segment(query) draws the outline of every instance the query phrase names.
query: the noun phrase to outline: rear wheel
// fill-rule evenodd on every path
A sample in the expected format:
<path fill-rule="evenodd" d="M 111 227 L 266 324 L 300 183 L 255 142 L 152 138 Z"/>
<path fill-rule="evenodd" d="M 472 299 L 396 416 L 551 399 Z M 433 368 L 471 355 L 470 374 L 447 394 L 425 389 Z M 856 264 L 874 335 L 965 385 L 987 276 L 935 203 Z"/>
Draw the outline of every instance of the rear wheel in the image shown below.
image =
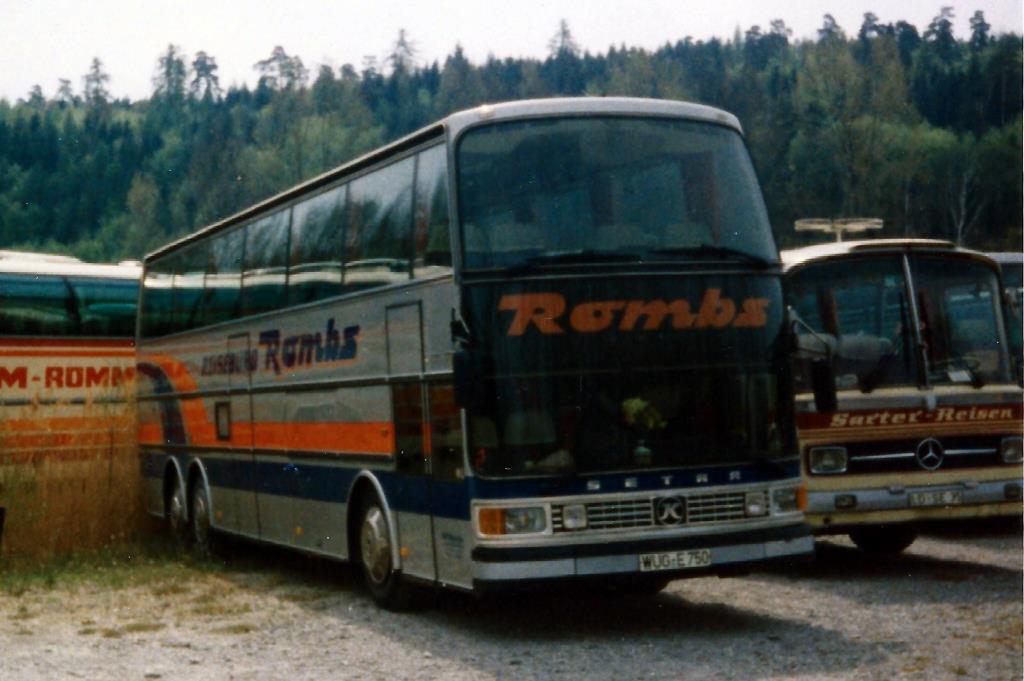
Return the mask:
<path fill-rule="evenodd" d="M 897 555 L 910 546 L 915 540 L 917 536 L 917 531 L 915 527 L 908 525 L 894 525 L 860 528 L 850 531 L 849 535 L 852 541 L 863 551 L 870 554 L 889 555 Z"/>
<path fill-rule="evenodd" d="M 359 557 L 365 582 L 372 597 L 382 607 L 392 610 L 404 610 L 412 605 L 411 586 L 402 582 L 401 576 L 394 568 L 392 557 L 393 542 L 385 513 L 379 499 L 374 495 L 370 495 L 363 504 L 359 529 Z"/>
<path fill-rule="evenodd" d="M 195 553 L 202 558 L 211 558 L 215 552 L 215 534 L 211 524 L 211 517 L 209 496 L 205 487 L 201 482 L 197 482 L 194 486 L 191 496 L 191 505 L 189 539 Z"/>

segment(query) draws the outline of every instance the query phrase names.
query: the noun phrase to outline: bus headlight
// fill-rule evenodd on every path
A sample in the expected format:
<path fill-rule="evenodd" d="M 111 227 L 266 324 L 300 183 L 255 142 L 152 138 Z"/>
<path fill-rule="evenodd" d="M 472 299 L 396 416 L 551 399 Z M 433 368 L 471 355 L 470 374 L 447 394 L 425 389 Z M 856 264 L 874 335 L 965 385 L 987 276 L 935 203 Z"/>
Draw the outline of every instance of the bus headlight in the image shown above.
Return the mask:
<path fill-rule="evenodd" d="M 1000 454 L 1001 458 L 1004 463 L 1020 463 L 1024 458 L 1024 440 L 1020 437 L 1005 437 L 1001 440 L 1000 449 Z"/>
<path fill-rule="evenodd" d="M 547 513 L 545 507 L 524 507 L 502 508 L 484 507 L 479 509 L 478 514 L 480 534 L 488 536 L 499 536 L 513 534 L 530 534 L 543 533 L 547 528 Z"/>
<path fill-rule="evenodd" d="M 801 486 L 799 487 L 793 487 L 779 488 L 774 490 L 773 495 L 774 510 L 778 513 L 787 513 L 802 510 L 806 505 L 806 489 Z"/>
<path fill-rule="evenodd" d="M 582 504 L 569 504 L 562 507 L 562 524 L 565 529 L 570 530 L 578 530 L 587 528 L 587 520 L 586 507 Z"/>
<path fill-rule="evenodd" d="M 845 447 L 837 446 L 829 446 L 827 447 L 816 447 L 811 449 L 809 453 L 809 467 L 811 472 L 815 474 L 833 474 L 842 473 L 847 470 L 847 452 Z"/>
<path fill-rule="evenodd" d="M 768 515 L 767 497 L 763 491 L 746 492 L 745 499 L 745 514 L 749 517 Z"/>

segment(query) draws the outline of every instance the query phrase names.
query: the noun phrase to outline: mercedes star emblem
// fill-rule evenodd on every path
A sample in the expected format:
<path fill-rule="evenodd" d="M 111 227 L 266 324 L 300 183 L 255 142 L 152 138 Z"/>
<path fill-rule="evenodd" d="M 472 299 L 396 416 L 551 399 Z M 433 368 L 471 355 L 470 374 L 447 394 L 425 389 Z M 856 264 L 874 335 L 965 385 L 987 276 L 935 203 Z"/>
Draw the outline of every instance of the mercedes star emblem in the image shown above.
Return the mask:
<path fill-rule="evenodd" d="M 939 441 L 933 438 L 928 438 L 918 443 L 915 453 L 915 457 L 919 466 L 926 470 L 932 471 L 938 469 L 941 465 L 944 459 L 944 451 L 943 447 Z"/>

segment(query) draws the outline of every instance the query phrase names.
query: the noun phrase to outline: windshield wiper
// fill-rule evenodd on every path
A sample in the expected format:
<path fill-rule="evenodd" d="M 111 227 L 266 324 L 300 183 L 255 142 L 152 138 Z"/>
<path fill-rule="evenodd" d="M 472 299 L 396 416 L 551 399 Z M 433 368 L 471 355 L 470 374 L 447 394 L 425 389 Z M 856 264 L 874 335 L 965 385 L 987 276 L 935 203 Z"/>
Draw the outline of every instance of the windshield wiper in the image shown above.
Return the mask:
<path fill-rule="evenodd" d="M 704 259 L 737 260 L 762 267 L 770 267 L 776 264 L 761 257 L 731 247 L 707 244 L 691 247 L 669 247 L 650 249 L 650 253 L 661 255 L 670 255 Z"/>
<path fill-rule="evenodd" d="M 545 252 L 525 258 L 521 262 L 514 264 L 506 269 L 511 273 L 519 272 L 547 265 L 568 264 L 612 263 L 619 262 L 637 262 L 643 259 L 641 254 L 624 251 L 612 251 L 592 249 L 569 250 Z"/>

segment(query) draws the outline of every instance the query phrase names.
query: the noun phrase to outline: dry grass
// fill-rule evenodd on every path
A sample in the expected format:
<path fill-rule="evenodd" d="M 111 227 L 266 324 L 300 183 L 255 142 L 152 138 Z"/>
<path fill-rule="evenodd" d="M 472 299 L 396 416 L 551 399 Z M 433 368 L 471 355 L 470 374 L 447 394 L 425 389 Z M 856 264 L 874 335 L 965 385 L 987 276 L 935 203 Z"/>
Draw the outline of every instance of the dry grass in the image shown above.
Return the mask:
<path fill-rule="evenodd" d="M 99 549 L 138 536 L 146 521 L 142 508 L 142 484 L 136 439 L 134 404 L 88 404 L 6 406 L 0 418 L 0 506 L 7 511 L 0 543 L 0 559 L 9 565 L 49 560 L 70 552 Z"/>
<path fill-rule="evenodd" d="M 235 624 L 225 625 L 213 628 L 211 631 L 214 633 L 239 635 L 251 633 L 256 629 L 253 626 L 245 623 L 237 623 Z"/>

